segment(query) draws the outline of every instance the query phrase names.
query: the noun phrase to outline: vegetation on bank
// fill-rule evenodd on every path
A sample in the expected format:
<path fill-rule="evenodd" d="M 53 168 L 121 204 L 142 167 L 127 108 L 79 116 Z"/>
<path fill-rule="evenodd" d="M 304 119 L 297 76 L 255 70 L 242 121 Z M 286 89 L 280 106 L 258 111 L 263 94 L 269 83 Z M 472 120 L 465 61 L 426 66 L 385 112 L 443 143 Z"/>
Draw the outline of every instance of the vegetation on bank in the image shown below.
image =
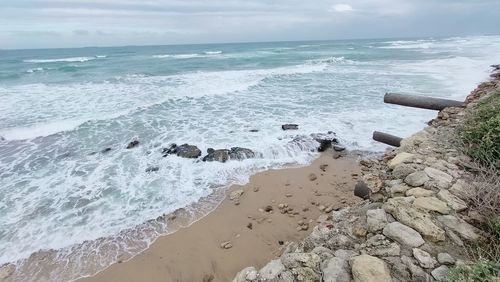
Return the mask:
<path fill-rule="evenodd" d="M 476 105 L 466 120 L 464 126 L 461 136 L 465 146 L 465 152 L 474 159 L 482 164 L 482 165 L 495 167 L 496 169 L 500 169 L 500 90 L 499 90 Z"/>
<path fill-rule="evenodd" d="M 500 89 L 480 102 L 467 114 L 460 136 L 464 148 L 464 152 L 476 162 L 476 176 L 469 184 L 469 197 L 470 211 L 475 213 L 484 220 L 478 227 L 489 234 L 487 241 L 470 244 L 466 246 L 467 252 L 472 265 L 461 265 L 453 267 L 444 281 L 486 281 L 498 281 L 500 277 Z"/>

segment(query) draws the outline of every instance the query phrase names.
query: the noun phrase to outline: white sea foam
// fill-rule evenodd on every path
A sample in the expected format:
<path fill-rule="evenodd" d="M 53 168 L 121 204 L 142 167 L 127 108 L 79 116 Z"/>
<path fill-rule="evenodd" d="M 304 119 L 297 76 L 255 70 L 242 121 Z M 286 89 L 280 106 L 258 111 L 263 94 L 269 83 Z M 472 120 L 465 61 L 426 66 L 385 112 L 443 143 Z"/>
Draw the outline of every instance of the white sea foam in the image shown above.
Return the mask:
<path fill-rule="evenodd" d="M 209 55 L 218 55 L 224 53 L 221 51 L 205 51 L 204 54 Z"/>
<path fill-rule="evenodd" d="M 31 63 L 45 63 L 64 62 L 85 62 L 90 61 L 96 59 L 96 57 L 71 57 L 67 58 L 47 59 L 32 59 L 24 60 L 24 62 Z"/>

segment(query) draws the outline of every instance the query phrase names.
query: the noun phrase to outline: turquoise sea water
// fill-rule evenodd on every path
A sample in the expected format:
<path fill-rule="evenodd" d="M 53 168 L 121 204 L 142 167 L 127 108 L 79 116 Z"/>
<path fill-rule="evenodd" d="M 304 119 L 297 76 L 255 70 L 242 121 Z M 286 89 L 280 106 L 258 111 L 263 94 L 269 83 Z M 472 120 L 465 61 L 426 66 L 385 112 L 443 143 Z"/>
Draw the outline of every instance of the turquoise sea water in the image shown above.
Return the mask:
<path fill-rule="evenodd" d="M 331 41 L 227 44 L 34 50 L 0 50 L 0 219 L 0 264 L 17 261 L 19 269 L 34 252 L 57 250 L 54 258 L 69 268 L 63 271 L 56 267 L 46 279 L 71 279 L 89 273 L 80 271 L 89 262 L 82 259 L 91 241 L 94 249 L 100 249 L 99 238 L 120 238 L 121 242 L 109 256 L 109 247 L 98 264 L 90 267 L 94 270 L 107 265 L 124 249 L 133 254 L 148 244 L 159 234 L 170 230 L 167 224 L 158 231 L 123 233 L 161 215 L 190 205 L 232 183 L 243 183 L 256 171 L 293 164 L 305 165 L 316 157 L 312 139 L 299 146 L 290 141 L 297 135 L 334 131 L 347 148 L 379 152 L 386 147 L 370 140 L 373 129 L 406 136 L 422 128 L 436 113 L 383 104 L 383 94 L 388 91 L 462 99 L 481 81 L 488 78 L 490 64 L 500 63 L 500 36 L 477 37 L 381 40 Z M 171 143 L 196 145 L 204 152 L 209 148 L 247 147 L 261 154 L 259 158 L 223 163 L 207 163 L 171 156 L 163 158 L 160 149 Z M 283 132 L 280 127 L 283 123 L 296 123 L 301 126 L 297 132 Z M 138 148 L 127 150 L 126 146 L 133 138 L 142 142 Z M 134 240 L 141 241 L 141 247 L 127 249 Z M 159 166 L 159 172 L 145 172 L 149 166 Z M 18 279 L 27 279 L 18 272 Z"/>

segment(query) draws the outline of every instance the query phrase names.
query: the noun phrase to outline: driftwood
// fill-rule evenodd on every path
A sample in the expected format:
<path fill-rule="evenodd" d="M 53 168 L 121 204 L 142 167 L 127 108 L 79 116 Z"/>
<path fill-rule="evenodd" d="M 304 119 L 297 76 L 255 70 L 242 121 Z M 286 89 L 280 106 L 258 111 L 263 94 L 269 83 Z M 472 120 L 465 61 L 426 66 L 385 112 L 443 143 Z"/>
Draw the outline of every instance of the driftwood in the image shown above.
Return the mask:
<path fill-rule="evenodd" d="M 401 142 L 402 138 L 382 132 L 374 131 L 373 134 L 373 139 L 376 141 L 389 145 L 397 147 L 400 147 Z"/>
<path fill-rule="evenodd" d="M 422 96 L 411 95 L 407 95 L 392 93 L 387 93 L 384 97 L 384 102 L 387 103 L 418 108 L 434 110 L 442 110 L 447 107 L 464 107 L 465 105 L 464 103 L 459 101 L 446 99 L 437 98 Z"/>

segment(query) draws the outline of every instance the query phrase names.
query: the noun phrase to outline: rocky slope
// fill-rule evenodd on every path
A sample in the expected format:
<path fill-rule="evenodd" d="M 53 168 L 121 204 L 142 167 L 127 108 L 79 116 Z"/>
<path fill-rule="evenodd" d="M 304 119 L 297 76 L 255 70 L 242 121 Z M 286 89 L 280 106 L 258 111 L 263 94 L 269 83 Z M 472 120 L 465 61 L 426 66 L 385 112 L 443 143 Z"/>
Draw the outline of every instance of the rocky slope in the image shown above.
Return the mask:
<path fill-rule="evenodd" d="M 456 129 L 463 121 L 466 112 L 460 108 L 447 108 L 439 113 L 437 118 L 429 122 L 429 127 L 403 140 L 401 147 L 387 153 L 381 159 L 361 160 L 364 181 L 372 191 L 371 198 L 358 205 L 333 212 L 318 219 L 319 223 L 308 237 L 299 243 L 288 243 L 281 256 L 258 270 L 253 267 L 244 268 L 234 277 L 234 282 L 262 281 L 430 281 L 443 279 L 450 267 L 457 264 L 467 264 L 462 247 L 469 241 L 485 240 L 486 234 L 472 225 L 479 219 L 468 209 L 466 184 L 472 176 L 468 170 L 471 161 L 456 148 Z M 466 98 L 467 108 L 471 107 L 483 97 L 500 88 L 500 75 L 492 75 L 493 80 L 482 84 Z"/>

